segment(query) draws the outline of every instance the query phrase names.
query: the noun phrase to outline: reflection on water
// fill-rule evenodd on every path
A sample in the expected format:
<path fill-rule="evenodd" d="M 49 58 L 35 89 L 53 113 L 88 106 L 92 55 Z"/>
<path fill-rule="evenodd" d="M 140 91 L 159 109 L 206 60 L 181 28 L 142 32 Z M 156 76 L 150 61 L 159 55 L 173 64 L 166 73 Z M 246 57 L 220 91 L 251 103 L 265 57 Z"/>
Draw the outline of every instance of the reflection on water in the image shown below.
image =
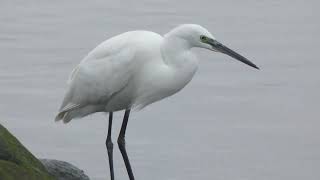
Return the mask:
<path fill-rule="evenodd" d="M 39 157 L 60 159 L 72 162 L 85 170 L 92 179 L 102 180 L 109 176 L 107 154 L 104 143 L 107 132 L 107 117 L 101 113 L 66 125 L 53 123 L 53 119 L 62 99 L 66 80 L 71 69 L 93 48 L 104 39 L 125 31 L 137 29 L 147 29 L 163 34 L 178 24 L 185 23 L 198 23 L 211 30 L 218 40 L 244 55 L 261 67 L 262 71 L 256 71 L 225 56 L 205 51 L 197 50 L 201 61 L 200 69 L 193 81 L 180 93 L 164 101 L 155 104 L 138 113 L 133 112 L 127 129 L 127 149 L 137 179 L 169 180 L 180 179 L 276 179 L 307 179 L 312 180 L 319 179 L 320 158 L 319 121 L 319 93 L 320 87 L 318 51 L 319 11 L 315 11 L 319 1 L 259 1 L 247 0 L 239 2 L 228 1 L 214 1 L 174 2 L 168 1 L 120 2 L 92 1 L 88 2 L 70 1 L 22 1 L 13 0 L 1 2 L 0 10 L 0 111 L 1 123 L 15 133 L 20 140 Z M 128 179 L 119 151 L 115 148 L 115 179 Z M 121 123 L 122 113 L 116 113 L 115 118 L 114 138 L 116 137 Z"/>

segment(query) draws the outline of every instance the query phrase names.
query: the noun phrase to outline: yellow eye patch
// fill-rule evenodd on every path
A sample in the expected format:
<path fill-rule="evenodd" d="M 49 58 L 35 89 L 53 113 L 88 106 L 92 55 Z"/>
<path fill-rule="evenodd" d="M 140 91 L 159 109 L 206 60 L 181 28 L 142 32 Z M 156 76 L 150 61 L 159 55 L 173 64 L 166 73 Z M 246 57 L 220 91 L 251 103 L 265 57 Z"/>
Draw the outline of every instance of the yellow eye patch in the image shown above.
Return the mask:
<path fill-rule="evenodd" d="M 202 35 L 201 34 L 200 39 L 201 41 L 205 43 L 206 41 L 207 43 L 208 39 L 206 36 Z"/>

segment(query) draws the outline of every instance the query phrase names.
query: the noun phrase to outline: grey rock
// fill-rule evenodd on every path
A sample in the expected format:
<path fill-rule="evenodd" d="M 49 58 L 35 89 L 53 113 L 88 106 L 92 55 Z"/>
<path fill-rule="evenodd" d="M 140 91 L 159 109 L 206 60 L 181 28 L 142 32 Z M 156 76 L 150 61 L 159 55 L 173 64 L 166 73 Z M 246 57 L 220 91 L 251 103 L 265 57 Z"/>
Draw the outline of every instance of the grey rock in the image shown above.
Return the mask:
<path fill-rule="evenodd" d="M 89 178 L 85 173 L 84 175 L 84 171 L 67 162 L 57 160 L 47 159 L 39 159 L 46 168 L 49 173 L 50 174 L 59 180 L 89 180 Z"/>

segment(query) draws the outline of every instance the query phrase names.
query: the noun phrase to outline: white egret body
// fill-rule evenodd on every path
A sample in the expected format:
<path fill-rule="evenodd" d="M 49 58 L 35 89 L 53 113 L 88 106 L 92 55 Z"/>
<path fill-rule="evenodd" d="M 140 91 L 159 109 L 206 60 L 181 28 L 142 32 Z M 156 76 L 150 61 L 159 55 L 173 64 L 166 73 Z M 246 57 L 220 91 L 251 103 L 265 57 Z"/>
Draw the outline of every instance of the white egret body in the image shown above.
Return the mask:
<path fill-rule="evenodd" d="M 62 120 L 66 123 L 75 118 L 79 118 L 97 112 L 111 112 L 111 121 L 109 118 L 109 131 L 111 131 L 112 112 L 122 110 L 126 110 L 127 120 L 129 115 L 130 109 L 134 108 L 141 109 L 147 105 L 176 93 L 188 84 L 194 75 L 198 67 L 198 61 L 191 49 L 195 47 L 203 48 L 224 53 L 229 55 L 253 67 L 258 68 L 253 63 L 221 44 L 204 28 L 198 25 L 190 24 L 185 24 L 177 27 L 163 36 L 153 32 L 145 31 L 133 31 L 124 33 L 107 40 L 98 46 L 85 57 L 82 61 L 73 71 L 69 80 L 69 86 L 56 121 Z M 126 161 L 126 165 L 130 179 L 133 179 L 130 164 Z M 110 161 L 111 180 L 113 178 L 113 167 Z M 124 119 L 123 130 L 123 141 L 126 125 L 126 123 Z M 110 138 L 107 142 L 107 148 L 110 141 Z"/>

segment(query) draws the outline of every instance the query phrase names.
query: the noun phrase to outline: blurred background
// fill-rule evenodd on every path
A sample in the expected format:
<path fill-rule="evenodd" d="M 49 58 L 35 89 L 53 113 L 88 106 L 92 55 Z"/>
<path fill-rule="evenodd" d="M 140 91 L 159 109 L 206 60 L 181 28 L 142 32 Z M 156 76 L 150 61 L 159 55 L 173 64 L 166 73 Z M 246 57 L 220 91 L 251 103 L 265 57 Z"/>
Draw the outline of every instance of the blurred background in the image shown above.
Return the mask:
<path fill-rule="evenodd" d="M 319 1 L 313 0 L 304 1 L 298 0 L 248 0 L 238 1 L 226 0 L 168 1 L 111 1 L 95 0 L 87 1 L 71 0 L 67 1 L 31 0 L 27 1 L 15 0 L 0 0 L 0 122 L 13 133 L 38 157 L 58 159 L 70 162 L 83 169 L 94 180 L 109 179 L 109 169 L 104 141 L 107 133 L 107 116 L 103 114 L 96 114 L 67 124 L 55 123 L 54 119 L 66 90 L 66 81 L 73 67 L 79 63 L 86 54 L 101 42 L 122 32 L 139 29 L 149 30 L 164 34 L 179 24 L 194 23 L 204 26 L 220 41 L 249 59 L 262 68 L 259 72 L 224 55 L 212 53 L 205 50 L 196 50 L 200 60 L 200 68 L 192 82 L 181 92 L 165 100 L 149 106 L 138 113 L 132 113 L 127 130 L 127 148 L 136 179 L 168 180 L 185 179 L 247 180 L 299 180 L 303 179 L 314 180 L 320 179 L 320 129 L 319 114 L 320 101 L 319 21 Z M 114 156 L 116 179 L 128 179 L 124 164 L 116 145 Z M 115 114 L 113 137 L 115 143 L 121 123 L 123 112 Z"/>

